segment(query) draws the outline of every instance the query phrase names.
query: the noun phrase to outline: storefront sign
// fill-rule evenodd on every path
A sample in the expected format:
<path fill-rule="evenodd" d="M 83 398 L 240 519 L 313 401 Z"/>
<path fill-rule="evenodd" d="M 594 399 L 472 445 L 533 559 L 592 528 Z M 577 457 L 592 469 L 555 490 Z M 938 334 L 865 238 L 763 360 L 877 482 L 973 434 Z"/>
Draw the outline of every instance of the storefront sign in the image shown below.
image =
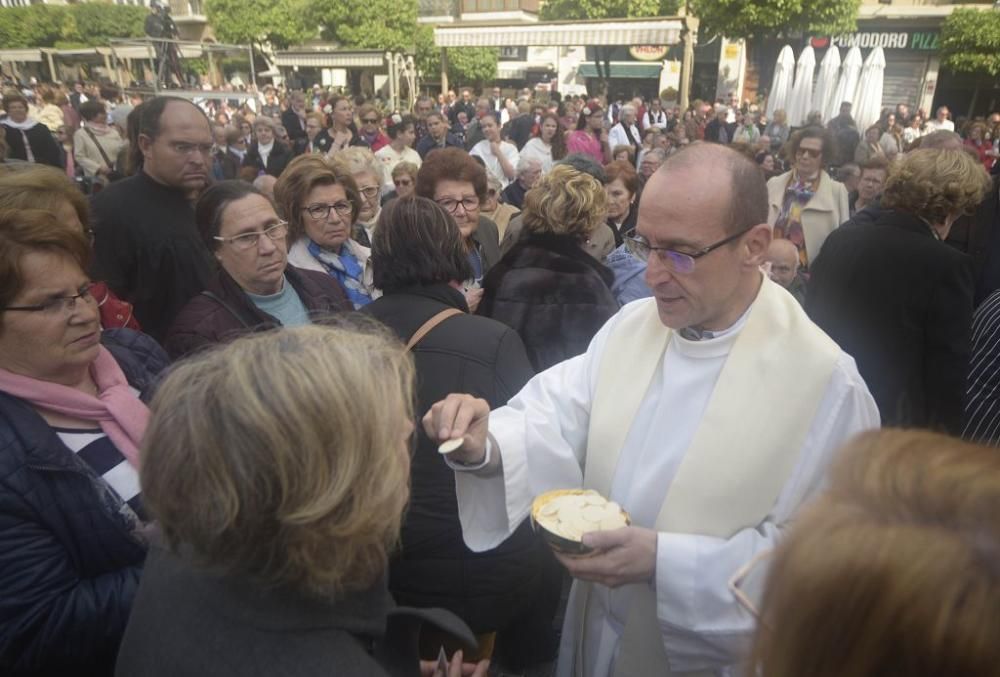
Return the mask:
<path fill-rule="evenodd" d="M 812 38 L 811 43 L 815 48 L 823 48 L 831 45 L 844 48 L 858 47 L 862 49 L 881 47 L 886 50 L 935 51 L 939 49 L 939 33 L 935 31 L 867 31 L 847 34 L 830 38 Z"/>
<path fill-rule="evenodd" d="M 641 61 L 658 61 L 663 59 L 667 54 L 668 50 L 668 46 L 640 45 L 629 47 L 629 54 L 635 59 Z"/>

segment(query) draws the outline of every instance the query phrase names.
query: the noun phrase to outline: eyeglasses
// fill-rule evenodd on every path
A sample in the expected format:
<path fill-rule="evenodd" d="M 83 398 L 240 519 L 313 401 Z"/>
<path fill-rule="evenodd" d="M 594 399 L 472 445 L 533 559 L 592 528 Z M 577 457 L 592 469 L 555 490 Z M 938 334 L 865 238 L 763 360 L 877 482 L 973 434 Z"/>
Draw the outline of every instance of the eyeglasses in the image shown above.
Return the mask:
<path fill-rule="evenodd" d="M 412 185 L 412 181 L 409 179 L 398 179 L 400 180 L 395 180 L 394 183 L 397 187 L 402 186 L 408 186 Z"/>
<path fill-rule="evenodd" d="M 752 227 L 691 253 L 680 252 L 667 247 L 654 247 L 641 235 L 625 238 L 625 242 L 628 249 L 632 254 L 642 261 L 647 262 L 651 252 L 655 252 L 661 262 L 675 272 L 683 274 L 691 273 L 694 269 L 696 260 L 721 247 L 740 238 L 752 229 Z"/>
<path fill-rule="evenodd" d="M 364 124 L 375 124 L 379 121 L 378 120 L 377 118 L 365 118 L 360 121 Z"/>
<path fill-rule="evenodd" d="M 480 201 L 478 197 L 471 196 L 458 200 L 446 198 L 436 200 L 437 204 L 451 214 L 456 214 L 459 206 L 462 206 L 463 210 L 467 213 L 478 209 L 480 205 Z"/>
<path fill-rule="evenodd" d="M 78 300 L 90 303 L 96 303 L 96 299 L 91 295 L 89 282 L 79 287 L 76 295 L 60 297 L 53 297 L 39 304 L 20 306 L 8 306 L 1 309 L 5 311 L 39 312 L 50 317 L 61 315 L 68 317 L 74 312 Z"/>
<path fill-rule="evenodd" d="M 249 232 L 230 237 L 225 237 L 213 236 L 214 240 L 231 244 L 234 248 L 240 251 L 245 251 L 253 248 L 257 246 L 261 235 L 266 235 L 270 240 L 275 241 L 279 240 L 287 235 L 288 229 L 288 223 L 284 221 L 280 221 L 275 224 L 262 231 Z"/>
<path fill-rule="evenodd" d="M 359 188 L 359 190 L 364 197 L 369 200 L 376 198 L 379 195 L 381 188 L 377 186 L 370 186 L 363 188 Z"/>
<path fill-rule="evenodd" d="M 341 218 L 350 218 L 353 212 L 353 205 L 347 202 L 339 202 L 331 204 L 318 204 L 309 205 L 303 209 L 315 220 L 323 220 L 329 217 L 331 210 L 335 211 Z"/>
<path fill-rule="evenodd" d="M 197 153 L 207 156 L 212 152 L 212 144 L 197 144 L 178 142 L 169 144 L 171 148 L 177 154 L 188 156 Z"/>
<path fill-rule="evenodd" d="M 796 150 L 796 156 L 799 157 L 808 156 L 812 158 L 817 159 L 822 156 L 822 150 L 818 149 L 806 148 L 801 147 Z"/>

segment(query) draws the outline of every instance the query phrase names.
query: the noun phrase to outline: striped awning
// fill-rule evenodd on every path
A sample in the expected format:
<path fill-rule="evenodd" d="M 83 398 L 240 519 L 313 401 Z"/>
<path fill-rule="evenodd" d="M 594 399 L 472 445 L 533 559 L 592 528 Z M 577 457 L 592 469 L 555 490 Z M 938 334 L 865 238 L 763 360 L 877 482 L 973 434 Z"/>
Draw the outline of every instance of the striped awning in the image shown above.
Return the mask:
<path fill-rule="evenodd" d="M 0 51 L 0 62 L 41 62 L 43 57 L 40 49 L 4 49 Z"/>
<path fill-rule="evenodd" d="M 274 66 L 281 67 L 349 68 L 375 68 L 384 67 L 386 63 L 384 52 L 378 51 L 320 51 L 316 50 L 304 51 L 287 50 L 275 52 Z"/>
<path fill-rule="evenodd" d="M 650 19 L 644 20 L 577 21 L 567 22 L 545 22 L 514 24 L 490 24 L 438 26 L 434 29 L 435 45 L 441 47 L 561 46 L 628 45 L 672 45 L 680 42 L 683 23 L 681 19 Z"/>
<path fill-rule="evenodd" d="M 654 78 L 659 78 L 663 67 L 658 63 L 614 62 L 610 62 L 610 78 L 633 78 L 637 79 Z M 595 78 L 599 77 L 595 63 L 581 63 L 578 70 L 578 75 L 585 78 Z"/>

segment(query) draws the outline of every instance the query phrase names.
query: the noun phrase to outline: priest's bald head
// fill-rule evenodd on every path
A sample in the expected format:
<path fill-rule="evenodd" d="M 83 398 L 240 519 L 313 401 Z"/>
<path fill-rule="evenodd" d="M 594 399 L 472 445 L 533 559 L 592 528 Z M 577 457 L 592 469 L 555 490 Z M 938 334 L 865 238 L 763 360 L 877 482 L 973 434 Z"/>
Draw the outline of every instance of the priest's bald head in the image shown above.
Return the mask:
<path fill-rule="evenodd" d="M 652 291 L 662 324 L 674 329 L 689 327 L 718 331 L 732 326 L 744 313 L 756 297 L 762 278 L 759 268 L 764 262 L 771 239 L 771 230 L 767 223 L 767 194 L 765 182 L 759 168 L 744 155 L 719 144 L 696 143 L 670 157 L 648 181 L 643 191 L 638 214 L 636 251 L 640 256 L 649 255 L 645 280 Z"/>

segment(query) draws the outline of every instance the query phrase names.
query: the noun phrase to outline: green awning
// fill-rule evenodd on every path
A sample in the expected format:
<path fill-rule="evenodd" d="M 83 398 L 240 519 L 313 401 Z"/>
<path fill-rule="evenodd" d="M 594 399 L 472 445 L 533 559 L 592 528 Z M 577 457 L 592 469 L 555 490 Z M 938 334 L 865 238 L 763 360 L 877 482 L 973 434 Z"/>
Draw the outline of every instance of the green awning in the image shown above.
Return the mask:
<path fill-rule="evenodd" d="M 660 63 L 631 63 L 611 62 L 610 67 L 610 78 L 634 78 L 638 79 L 659 78 L 662 68 Z M 578 75 L 585 78 L 595 78 L 599 77 L 596 66 L 593 62 L 580 64 L 578 71 Z M 602 63 L 602 72 L 604 67 Z"/>

